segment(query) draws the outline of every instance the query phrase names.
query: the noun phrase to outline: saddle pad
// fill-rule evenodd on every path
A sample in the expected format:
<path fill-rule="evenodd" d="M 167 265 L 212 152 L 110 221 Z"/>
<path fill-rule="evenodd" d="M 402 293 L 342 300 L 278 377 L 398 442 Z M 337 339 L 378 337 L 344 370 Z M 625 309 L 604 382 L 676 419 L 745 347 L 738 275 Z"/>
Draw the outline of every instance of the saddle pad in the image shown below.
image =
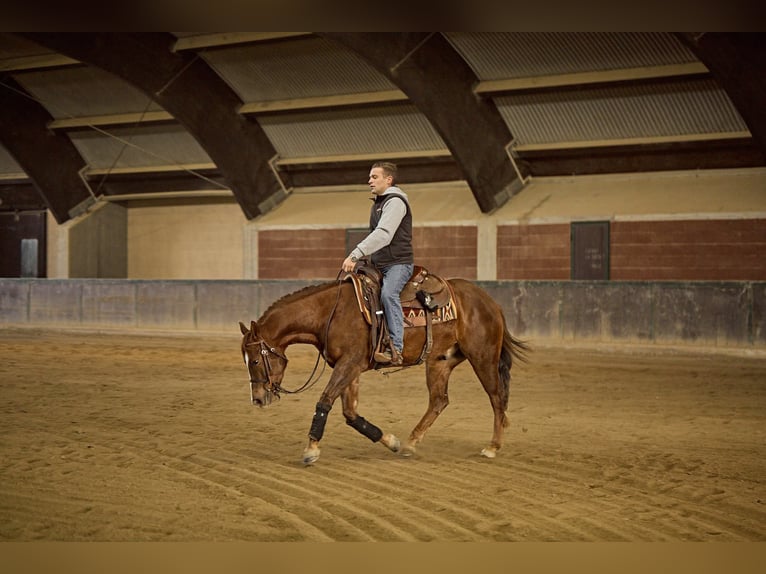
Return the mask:
<path fill-rule="evenodd" d="M 421 327 L 426 325 L 426 310 L 422 308 L 408 307 L 403 307 L 404 323 L 404 328 L 417 327 Z M 437 308 L 432 314 L 432 322 L 435 323 L 451 321 L 457 319 L 457 313 L 453 298 L 451 295 L 449 301 L 446 306 Z"/>
<path fill-rule="evenodd" d="M 369 309 L 366 304 L 364 292 L 364 283 L 369 284 L 371 281 L 368 277 L 352 273 L 347 273 L 343 276 L 342 281 L 350 281 L 354 288 L 358 306 L 367 323 L 371 325 L 372 323 Z M 445 304 L 443 304 L 432 313 L 432 322 L 445 322 L 457 319 L 457 307 L 454 300 L 454 294 L 449 283 L 444 282 L 449 296 Z M 403 303 L 403 313 L 405 328 L 426 326 L 425 310 L 420 306 L 410 306 L 405 303 L 411 303 L 411 300 Z"/>

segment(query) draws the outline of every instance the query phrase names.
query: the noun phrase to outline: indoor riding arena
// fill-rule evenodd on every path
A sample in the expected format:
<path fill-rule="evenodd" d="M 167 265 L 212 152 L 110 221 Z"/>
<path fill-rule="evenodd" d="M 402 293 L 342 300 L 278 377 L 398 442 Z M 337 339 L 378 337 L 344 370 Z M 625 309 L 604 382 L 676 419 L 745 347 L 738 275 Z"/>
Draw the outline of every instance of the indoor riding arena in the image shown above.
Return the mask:
<path fill-rule="evenodd" d="M 377 33 L 284 33 L 5 33 L 0 38 L 0 541 L 25 542 L 766 542 L 766 115 L 766 37 L 745 33 Z M 370 167 L 377 161 L 394 162 L 412 214 L 415 262 L 439 277 L 469 279 L 492 297 L 511 334 L 530 349 L 513 360 L 504 441 L 495 458 L 481 455 L 493 434 L 493 407 L 468 360 L 451 373 L 446 406 L 413 453 L 393 452 L 346 425 L 340 399 L 327 416 L 320 460 L 303 462 L 316 405 L 333 371 L 313 344 L 289 344 L 281 398 L 263 409 L 253 403 L 239 322 L 248 327 L 292 293 L 339 280 L 342 261 L 369 232 Z M 359 379 L 358 414 L 405 444 L 429 405 L 425 364 L 368 370 Z M 423 346 L 423 327 L 412 327 L 407 342 Z"/>

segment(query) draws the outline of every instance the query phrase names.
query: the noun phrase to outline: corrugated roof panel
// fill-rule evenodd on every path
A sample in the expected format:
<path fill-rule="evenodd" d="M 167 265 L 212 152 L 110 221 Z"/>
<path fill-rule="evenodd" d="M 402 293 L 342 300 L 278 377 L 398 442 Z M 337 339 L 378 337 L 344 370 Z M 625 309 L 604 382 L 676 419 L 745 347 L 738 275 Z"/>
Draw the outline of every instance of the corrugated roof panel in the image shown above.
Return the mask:
<path fill-rule="evenodd" d="M 244 102 L 269 101 L 340 94 L 390 90 L 396 88 L 386 78 L 353 53 L 319 37 L 308 37 L 276 42 L 269 42 L 205 51 L 201 55 L 230 85 Z"/>
<path fill-rule="evenodd" d="M 11 33 L 0 33 L 0 60 L 28 57 L 38 55 L 51 54 L 50 50 L 22 37 L 17 36 Z"/>
<path fill-rule="evenodd" d="M 427 119 L 411 104 L 371 107 L 340 110 L 284 114 L 259 118 L 260 123 L 282 158 L 427 150 L 445 149 L 446 145 Z"/>
<path fill-rule="evenodd" d="M 466 60 L 480 80 L 506 79 L 651 66 L 685 63 L 698 61 L 692 52 L 670 33 L 554 32 L 550 33 L 498 32 L 462 32 L 445 34 L 456 49 Z"/>
<path fill-rule="evenodd" d="M 193 137 L 181 127 L 176 125 L 156 125 L 133 128 L 110 128 L 107 135 L 94 130 L 71 132 L 70 137 L 90 167 L 94 169 L 108 169 L 197 163 L 211 163 L 210 158 Z"/>
<path fill-rule="evenodd" d="M 130 84 L 106 72 L 90 66 L 53 69 L 15 74 L 15 79 L 48 110 L 55 119 L 61 119 L 86 116 L 162 110 L 161 106 L 152 101 L 148 96 Z"/>
<path fill-rule="evenodd" d="M 648 85 L 632 85 L 571 90 L 564 93 L 534 92 L 506 95 L 496 99 L 499 111 L 519 144 L 532 144 L 609 139 L 747 131 L 746 125 L 725 93 L 711 79 Z"/>

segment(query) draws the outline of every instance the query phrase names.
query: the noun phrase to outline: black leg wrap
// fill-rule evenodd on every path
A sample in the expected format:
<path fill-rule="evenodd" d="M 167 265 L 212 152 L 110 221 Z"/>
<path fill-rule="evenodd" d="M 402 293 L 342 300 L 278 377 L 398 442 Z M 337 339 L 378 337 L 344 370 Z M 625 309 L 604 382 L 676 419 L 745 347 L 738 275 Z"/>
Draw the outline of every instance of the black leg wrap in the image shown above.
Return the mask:
<path fill-rule="evenodd" d="M 346 423 L 360 433 L 368 438 L 373 442 L 378 442 L 383 435 L 383 432 L 375 425 L 367 421 L 361 416 L 357 416 L 357 418 L 352 421 L 347 420 Z"/>
<path fill-rule="evenodd" d="M 310 440 L 320 441 L 323 435 L 327 419 L 331 406 L 321 403 L 317 403 L 313 417 L 309 435 Z"/>

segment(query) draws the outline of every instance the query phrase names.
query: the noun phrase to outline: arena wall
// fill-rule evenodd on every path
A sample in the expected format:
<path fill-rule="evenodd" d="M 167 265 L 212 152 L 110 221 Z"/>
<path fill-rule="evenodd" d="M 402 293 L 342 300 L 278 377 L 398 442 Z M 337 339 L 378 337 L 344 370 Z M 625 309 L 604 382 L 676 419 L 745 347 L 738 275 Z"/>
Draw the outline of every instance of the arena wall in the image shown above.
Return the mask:
<path fill-rule="evenodd" d="M 534 179 L 501 208 L 490 214 L 481 213 L 465 181 L 405 186 L 415 215 L 413 235 L 417 262 L 440 274 L 489 281 L 522 280 L 567 280 L 573 278 L 574 251 L 572 237 L 574 227 L 601 222 L 608 226 L 608 275 L 598 278 L 615 280 L 668 281 L 766 281 L 766 194 L 766 168 L 692 172 L 541 178 Z M 334 279 L 358 232 L 367 228 L 369 192 L 355 185 L 347 189 L 297 189 L 271 211 L 249 222 L 233 198 L 222 195 L 176 199 L 132 200 L 94 210 L 60 227 L 48 217 L 48 278 L 90 277 L 160 280 L 233 280 Z"/>
<path fill-rule="evenodd" d="M 478 281 L 501 306 L 511 332 L 522 338 L 556 344 L 581 343 L 633 343 L 667 345 L 685 345 L 766 350 L 766 282 L 708 282 Z M 126 331 L 223 333 L 238 331 L 237 322 L 257 319 L 277 298 L 317 281 L 293 280 L 227 281 L 79 279 L 59 280 L 32 279 L 0 279 L 0 322 L 5 327 L 105 330 L 121 329 Z"/>
<path fill-rule="evenodd" d="M 766 169 L 745 169 L 711 171 L 535 179 L 494 214 L 481 214 L 465 181 L 406 186 L 416 217 L 413 231 L 416 262 L 443 276 L 476 280 L 500 302 L 512 331 L 521 337 L 562 343 L 579 341 L 701 345 L 718 347 L 765 348 L 766 329 Z M 0 321 L 5 325 L 107 329 L 220 332 L 236 329 L 237 322 L 256 318 L 278 297 L 307 284 L 336 279 L 342 259 L 367 225 L 369 192 L 356 186 L 352 189 L 296 190 L 269 213 L 248 222 L 231 196 L 162 200 L 131 200 L 116 206 L 102 206 L 60 227 L 48 217 L 48 279 L 0 279 Z M 572 238 L 574 226 L 594 223 L 608 226 L 608 280 L 572 281 L 575 257 Z"/>

